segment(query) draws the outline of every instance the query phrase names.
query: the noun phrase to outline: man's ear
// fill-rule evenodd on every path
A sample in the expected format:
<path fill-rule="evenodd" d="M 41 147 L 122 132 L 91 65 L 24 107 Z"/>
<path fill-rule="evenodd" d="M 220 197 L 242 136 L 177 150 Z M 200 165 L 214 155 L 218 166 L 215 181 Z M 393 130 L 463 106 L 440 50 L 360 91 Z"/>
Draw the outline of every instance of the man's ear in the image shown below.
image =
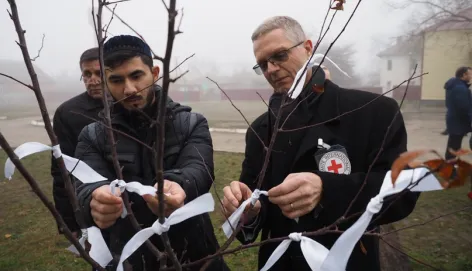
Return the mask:
<path fill-rule="evenodd" d="M 311 40 L 309 39 L 305 41 L 303 45 L 308 54 L 309 57 L 312 53 L 313 49 L 313 44 Z"/>
<path fill-rule="evenodd" d="M 153 75 L 154 81 L 155 83 L 159 77 L 160 70 L 159 66 L 153 66 L 151 70 Z"/>

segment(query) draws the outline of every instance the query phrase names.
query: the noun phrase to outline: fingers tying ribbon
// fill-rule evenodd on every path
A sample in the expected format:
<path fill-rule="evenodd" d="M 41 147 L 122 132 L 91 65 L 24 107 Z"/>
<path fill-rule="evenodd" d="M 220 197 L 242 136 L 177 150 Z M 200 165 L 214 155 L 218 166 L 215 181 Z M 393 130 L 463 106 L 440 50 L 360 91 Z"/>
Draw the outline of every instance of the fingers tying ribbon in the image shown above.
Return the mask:
<path fill-rule="evenodd" d="M 350 256 L 354 247 L 366 230 L 373 216 L 381 210 L 384 198 L 391 195 L 398 193 L 406 189 L 416 192 L 421 192 L 439 190 L 444 189 L 436 178 L 427 168 L 420 168 L 416 169 L 402 170 L 394 186 L 392 184 L 391 171 L 387 172 L 385 177 L 379 194 L 372 198 L 362 216 L 348 229 L 339 237 L 329 252 L 321 268 L 322 271 L 345 270 Z"/>
<path fill-rule="evenodd" d="M 14 152 L 18 157 L 20 159 L 32 154 L 37 153 L 44 151 L 53 151 L 53 155 L 56 159 L 62 156 L 66 168 L 71 174 L 84 183 L 92 183 L 107 180 L 107 179 L 99 174 L 90 167 L 85 163 L 75 158 L 62 154 L 61 150 L 59 145 L 51 147 L 47 145 L 41 143 L 35 142 L 28 142 L 23 144 L 16 148 Z M 14 173 L 15 166 L 9 157 L 6 162 L 4 171 L 5 177 L 11 180 Z"/>
<path fill-rule="evenodd" d="M 265 271 L 270 269 L 285 252 L 289 246 L 292 241 L 300 242 L 301 250 L 303 254 L 305 259 L 312 270 L 318 270 L 329 252 L 327 248 L 315 241 L 309 238 L 304 236 L 300 233 L 292 233 L 288 236 L 289 239 L 282 241 L 279 245 L 273 252 L 265 264 L 260 271 Z"/>
<path fill-rule="evenodd" d="M 194 216 L 213 211 L 214 209 L 214 200 L 210 192 L 198 197 L 175 211 L 167 218 L 163 224 L 160 224 L 158 220 L 150 227 L 141 230 L 132 237 L 123 248 L 118 266 L 117 271 L 123 271 L 123 262 L 131 255 L 148 239 L 155 234 L 160 235 L 164 232 L 167 232 L 170 228 L 170 226 L 177 224 Z"/>
<path fill-rule="evenodd" d="M 249 198 L 242 203 L 236 210 L 226 221 L 222 226 L 222 228 L 224 232 L 228 239 L 232 235 L 233 231 L 233 227 L 234 229 L 238 224 L 240 220 L 242 214 L 249 203 L 254 206 L 258 199 L 259 199 L 260 195 L 268 195 L 268 191 L 262 191 L 258 189 L 255 189 L 252 193 L 250 198 Z"/>

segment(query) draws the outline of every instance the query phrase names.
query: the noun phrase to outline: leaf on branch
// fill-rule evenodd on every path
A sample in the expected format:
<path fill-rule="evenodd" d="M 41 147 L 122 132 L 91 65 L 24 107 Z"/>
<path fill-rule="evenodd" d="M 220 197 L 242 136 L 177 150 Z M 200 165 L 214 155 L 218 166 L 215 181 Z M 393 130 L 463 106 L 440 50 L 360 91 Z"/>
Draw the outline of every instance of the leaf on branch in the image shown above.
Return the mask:
<path fill-rule="evenodd" d="M 409 151 L 401 154 L 393 163 L 391 169 L 392 184 L 394 184 L 400 173 L 403 170 L 408 166 L 414 168 L 419 166 L 422 164 L 417 164 L 413 163 L 413 160 L 424 154 L 428 152 L 430 152 L 430 150 L 418 150 L 414 151 Z"/>
<path fill-rule="evenodd" d="M 331 7 L 331 9 L 336 10 L 344 10 L 343 4 L 344 5 L 346 1 L 344 0 L 335 0 L 336 3 L 334 7 Z"/>
<path fill-rule="evenodd" d="M 443 188 L 451 188 L 463 186 L 472 174 L 472 164 L 459 158 L 462 156 L 472 153 L 472 151 L 461 149 L 457 151 L 451 150 L 448 151 L 456 157 L 450 160 L 443 159 L 437 152 L 433 151 L 421 150 L 406 152 L 396 159 L 391 168 L 392 184 L 394 184 L 400 173 L 407 165 L 411 168 L 426 167 L 437 177 L 440 183 Z M 439 156 L 439 158 L 429 160 L 422 162 L 412 161 L 427 152 L 432 152 Z"/>

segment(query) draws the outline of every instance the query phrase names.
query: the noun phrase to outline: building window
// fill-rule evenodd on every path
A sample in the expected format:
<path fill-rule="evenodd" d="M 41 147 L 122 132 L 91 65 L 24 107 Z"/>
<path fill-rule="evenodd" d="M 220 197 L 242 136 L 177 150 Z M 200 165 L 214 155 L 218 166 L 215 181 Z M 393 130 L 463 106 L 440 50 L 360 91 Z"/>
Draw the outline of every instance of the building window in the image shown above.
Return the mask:
<path fill-rule="evenodd" d="M 390 71 L 392 70 L 392 60 L 388 60 L 387 63 L 387 70 Z"/>

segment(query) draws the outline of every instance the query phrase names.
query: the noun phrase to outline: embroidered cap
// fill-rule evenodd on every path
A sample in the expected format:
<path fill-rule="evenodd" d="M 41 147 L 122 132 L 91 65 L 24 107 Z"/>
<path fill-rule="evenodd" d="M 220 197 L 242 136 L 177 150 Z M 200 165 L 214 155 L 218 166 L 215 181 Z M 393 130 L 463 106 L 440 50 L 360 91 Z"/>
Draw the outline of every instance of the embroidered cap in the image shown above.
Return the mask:
<path fill-rule="evenodd" d="M 105 42 L 103 50 L 105 56 L 118 51 L 127 51 L 132 50 L 143 54 L 152 58 L 151 48 L 142 40 L 136 36 L 128 35 L 118 35 L 120 36 L 115 36 L 111 38 Z"/>

